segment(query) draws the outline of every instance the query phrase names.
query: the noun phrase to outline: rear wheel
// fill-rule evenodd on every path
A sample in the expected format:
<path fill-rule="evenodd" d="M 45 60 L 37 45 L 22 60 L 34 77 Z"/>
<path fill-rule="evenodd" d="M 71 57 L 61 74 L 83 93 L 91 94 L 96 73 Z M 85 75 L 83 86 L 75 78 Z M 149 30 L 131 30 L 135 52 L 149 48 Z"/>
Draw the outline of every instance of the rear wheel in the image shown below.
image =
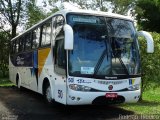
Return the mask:
<path fill-rule="evenodd" d="M 16 78 L 16 84 L 18 88 L 21 88 L 20 84 L 19 75 L 17 75 Z"/>

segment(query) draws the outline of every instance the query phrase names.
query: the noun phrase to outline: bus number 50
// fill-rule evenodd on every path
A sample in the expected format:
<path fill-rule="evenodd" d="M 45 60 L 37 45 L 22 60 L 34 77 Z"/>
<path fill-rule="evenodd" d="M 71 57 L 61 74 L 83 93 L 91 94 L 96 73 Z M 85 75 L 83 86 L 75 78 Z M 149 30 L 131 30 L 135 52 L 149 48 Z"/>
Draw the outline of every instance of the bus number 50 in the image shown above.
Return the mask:
<path fill-rule="evenodd" d="M 63 98 L 63 94 L 62 90 L 58 90 L 58 98 L 62 98 L 61 99 Z"/>

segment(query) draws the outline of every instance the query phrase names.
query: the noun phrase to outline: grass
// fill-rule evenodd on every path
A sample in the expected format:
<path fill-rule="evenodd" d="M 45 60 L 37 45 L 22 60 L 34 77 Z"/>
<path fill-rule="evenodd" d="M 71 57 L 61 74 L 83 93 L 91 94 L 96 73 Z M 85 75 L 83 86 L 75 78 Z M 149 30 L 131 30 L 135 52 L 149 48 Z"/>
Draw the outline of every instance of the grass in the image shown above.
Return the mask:
<path fill-rule="evenodd" d="M 156 114 L 160 115 L 160 88 L 154 88 L 156 89 L 151 89 L 144 92 L 143 95 L 143 100 L 140 102 L 136 103 L 124 104 L 120 105 L 120 107 L 127 110 L 134 111 L 136 115 L 137 114 L 145 114 L 143 115 L 152 114 Z"/>
<path fill-rule="evenodd" d="M 0 87 L 2 87 L 13 86 L 14 85 L 11 81 L 10 82 L 8 78 L 0 78 Z"/>

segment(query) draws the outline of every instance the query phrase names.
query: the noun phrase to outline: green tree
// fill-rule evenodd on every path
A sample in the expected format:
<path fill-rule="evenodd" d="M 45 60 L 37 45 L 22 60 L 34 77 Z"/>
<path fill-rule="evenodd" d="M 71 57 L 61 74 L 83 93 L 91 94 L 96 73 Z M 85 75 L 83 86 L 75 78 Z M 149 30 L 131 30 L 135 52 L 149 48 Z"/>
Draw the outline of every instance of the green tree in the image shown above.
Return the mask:
<path fill-rule="evenodd" d="M 51 7 L 53 8 L 49 9 L 48 8 L 48 6 L 47 2 L 49 2 L 50 6 L 52 3 L 59 2 L 56 0 L 43 0 L 42 5 L 43 6 L 37 6 L 36 4 L 36 0 L 30 0 L 26 6 L 27 16 L 26 14 L 27 19 L 27 23 L 25 24 L 26 28 L 28 28 L 32 26 L 42 20 L 46 18 L 57 11 L 59 10 L 55 7 Z M 48 11 L 46 13 L 45 9 L 48 9 Z"/>
<path fill-rule="evenodd" d="M 14 0 L 16 1 L 10 0 L 0 0 L 0 15 L 4 17 L 4 19 L 1 19 L 0 21 L 2 26 L 1 27 L 1 28 L 5 27 L 3 26 L 5 22 L 4 21 L 5 18 L 5 21 L 8 21 L 5 23 L 11 25 L 11 36 L 12 38 L 16 36 L 16 30 L 19 23 L 20 17 L 21 17 L 20 13 L 21 15 L 21 10 L 22 0 Z"/>
<path fill-rule="evenodd" d="M 109 0 L 91 0 L 93 1 L 89 0 L 84 0 L 86 1 L 82 0 L 62 0 L 61 2 L 69 2 L 74 5 L 77 4 L 80 8 L 84 9 L 99 10 L 104 11 L 108 11 L 107 5 L 107 1 Z M 61 1 L 57 0 L 48 0 L 50 4 L 50 5 L 54 6 L 55 2 L 56 3 Z"/>
<path fill-rule="evenodd" d="M 160 83 L 159 79 L 160 77 L 160 70 L 159 72 L 160 66 L 160 59 L 159 61 L 160 55 L 159 53 L 160 49 L 160 34 L 156 33 L 151 33 L 153 37 L 154 41 L 154 53 L 150 54 L 146 53 L 146 40 L 142 38 L 140 38 L 140 50 L 141 58 L 142 74 L 143 86 L 143 90 L 150 88 L 152 88 L 159 87 Z"/>
<path fill-rule="evenodd" d="M 160 31 L 160 0 L 139 0 L 136 2 L 136 6 L 137 6 L 135 10 L 136 12 L 136 17 L 138 24 L 139 29 L 142 29 L 150 31 L 155 31 L 159 33 Z"/>
<path fill-rule="evenodd" d="M 11 27 L 11 38 L 15 37 L 17 34 L 17 26 L 22 27 L 26 26 L 29 27 L 36 23 L 37 21 L 41 20 L 46 17 L 47 14 L 40 8 L 35 5 L 35 0 L 4 0 L 0 0 L 0 17 L 1 15 L 0 23 L 0 27 L 1 31 L 5 31 L 7 32 L 4 28 L 6 24 Z M 8 34 L 10 34 L 9 32 Z"/>
<path fill-rule="evenodd" d="M 30 1 L 27 5 L 27 16 L 25 17 L 29 18 L 26 20 L 28 21 L 25 26 L 27 27 L 25 28 L 28 28 L 39 22 L 41 20 L 47 17 L 47 13 L 46 13 L 39 7 L 35 5 L 35 0 L 30 0 Z"/>
<path fill-rule="evenodd" d="M 119 13 L 117 14 L 127 15 L 128 12 L 133 10 L 135 6 L 135 0 L 109 0 L 111 3 L 112 8 L 111 6 L 111 8 L 113 13 Z"/>
<path fill-rule="evenodd" d="M 9 33 L 4 32 L 0 32 L 0 49 L 1 47 L 0 52 L 0 71 L 2 75 L 2 77 L 6 77 L 8 74 L 8 61 L 9 57 L 8 59 L 9 49 L 9 42 L 10 38 L 8 34 Z"/>
<path fill-rule="evenodd" d="M 29 26 L 33 25 L 34 24 L 38 21 L 45 17 L 42 13 L 44 13 L 33 3 L 36 1 L 32 0 L 27 0 L 29 1 L 21 0 L 0 0 L 0 49 L 0 71 L 3 77 L 7 76 L 8 71 L 8 67 L 9 49 L 9 45 L 11 38 L 15 37 L 17 34 L 17 27 L 19 26 L 23 26 L 27 24 Z M 6 29 L 6 26 L 10 26 L 10 30 Z M 25 22 L 28 21 L 30 22 Z"/>

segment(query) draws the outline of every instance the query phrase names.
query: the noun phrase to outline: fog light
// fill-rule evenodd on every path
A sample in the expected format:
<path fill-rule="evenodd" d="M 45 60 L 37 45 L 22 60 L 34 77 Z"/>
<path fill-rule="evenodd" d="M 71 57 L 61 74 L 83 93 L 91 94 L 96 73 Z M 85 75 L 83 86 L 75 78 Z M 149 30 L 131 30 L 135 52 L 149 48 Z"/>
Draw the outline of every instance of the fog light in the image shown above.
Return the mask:
<path fill-rule="evenodd" d="M 81 100 L 80 99 L 80 97 L 77 97 L 77 101 Z"/>
<path fill-rule="evenodd" d="M 71 97 L 72 100 L 75 100 L 75 97 Z"/>

